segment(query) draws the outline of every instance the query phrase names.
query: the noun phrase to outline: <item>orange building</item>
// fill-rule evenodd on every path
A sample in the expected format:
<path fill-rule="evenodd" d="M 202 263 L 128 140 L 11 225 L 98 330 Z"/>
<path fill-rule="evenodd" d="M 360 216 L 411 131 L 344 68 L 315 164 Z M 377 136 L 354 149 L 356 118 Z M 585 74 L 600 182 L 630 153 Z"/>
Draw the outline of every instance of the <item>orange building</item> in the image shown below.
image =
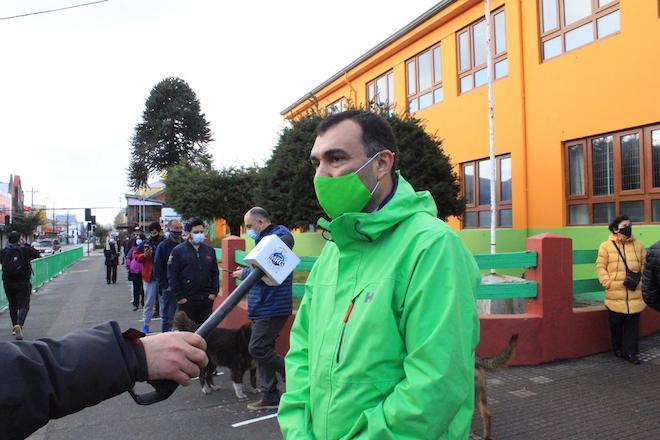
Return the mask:
<path fill-rule="evenodd" d="M 660 59 L 660 3 L 648 0 L 492 0 L 491 6 L 494 65 L 495 138 L 497 161 L 498 251 L 523 249 L 527 237 L 546 230 L 573 237 L 574 248 L 594 248 L 607 237 L 606 225 L 616 214 L 628 214 L 634 222 L 635 235 L 648 245 L 660 238 Z M 485 16 L 483 0 L 444 0 L 309 92 L 281 112 L 285 118 L 296 118 L 317 104 L 336 112 L 351 103 L 361 106 L 379 102 L 399 111 L 409 111 L 426 121 L 426 129 L 439 135 L 459 174 L 468 203 L 465 216 L 448 220 L 474 252 L 485 252 L 488 248 L 490 181 Z"/>

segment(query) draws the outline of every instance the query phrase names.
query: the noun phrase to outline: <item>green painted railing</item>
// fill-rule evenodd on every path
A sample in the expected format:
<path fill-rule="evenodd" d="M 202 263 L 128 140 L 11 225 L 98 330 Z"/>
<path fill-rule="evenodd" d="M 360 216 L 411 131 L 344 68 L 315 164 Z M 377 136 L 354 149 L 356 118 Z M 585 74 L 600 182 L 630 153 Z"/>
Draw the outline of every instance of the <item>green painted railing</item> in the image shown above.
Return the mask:
<path fill-rule="evenodd" d="M 34 291 L 56 276 L 83 256 L 83 247 L 76 247 L 78 248 L 69 249 L 47 257 L 43 257 L 32 261 L 32 267 L 33 273 L 31 279 L 31 284 Z M 0 311 L 7 307 L 7 302 L 4 288 L 0 283 Z"/>
<path fill-rule="evenodd" d="M 573 281 L 573 294 L 575 299 L 586 301 L 603 301 L 604 297 L 604 289 L 597 278 L 592 278 L 588 279 L 578 279 Z M 597 250 L 573 250 L 573 264 L 587 264 L 594 265 L 597 258 L 598 252 Z"/>

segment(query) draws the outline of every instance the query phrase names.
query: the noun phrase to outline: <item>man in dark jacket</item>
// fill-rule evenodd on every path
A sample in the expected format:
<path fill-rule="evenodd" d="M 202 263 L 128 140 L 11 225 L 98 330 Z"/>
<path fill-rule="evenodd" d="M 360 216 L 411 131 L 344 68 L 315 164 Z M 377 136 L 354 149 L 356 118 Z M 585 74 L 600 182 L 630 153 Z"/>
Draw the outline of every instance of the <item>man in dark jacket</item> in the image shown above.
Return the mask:
<path fill-rule="evenodd" d="M 261 280 L 248 294 L 248 317 L 252 322 L 252 331 L 249 346 L 249 351 L 252 357 L 257 361 L 259 386 L 262 395 L 260 400 L 249 404 L 247 408 L 252 410 L 267 409 L 277 409 L 280 395 L 278 390 L 276 372 L 285 377 L 284 358 L 275 351 L 275 343 L 292 310 L 292 274 L 279 286 L 268 286 Z M 248 235 L 258 243 L 267 235 L 291 236 L 291 232 L 283 225 L 273 225 L 267 211 L 260 207 L 253 207 L 244 215 L 244 222 Z M 232 272 L 233 277 L 242 279 L 248 276 L 251 270 L 249 267 Z"/>
<path fill-rule="evenodd" d="M 646 261 L 642 275 L 642 292 L 643 298 L 646 304 L 656 310 L 660 312 L 660 240 L 652 246 L 647 254 Z"/>
<path fill-rule="evenodd" d="M 23 241 L 19 232 L 13 231 L 8 234 L 8 246 L 0 251 L 0 263 L 3 267 L 2 274 L 2 279 L 5 292 L 9 305 L 10 316 L 12 323 L 12 332 L 18 341 L 23 339 L 23 328 L 29 309 L 32 286 L 30 280 L 32 272 L 31 261 L 40 257 L 39 252 Z"/>
<path fill-rule="evenodd" d="M 177 305 L 176 298 L 169 288 L 167 277 L 167 263 L 173 249 L 182 242 L 182 224 L 177 220 L 171 220 L 167 225 L 169 237 L 161 242 L 158 246 L 156 250 L 153 271 L 154 269 L 154 277 L 158 280 L 161 291 L 161 326 L 162 332 L 170 331 L 172 326 L 172 321 Z"/>
<path fill-rule="evenodd" d="M 174 332 L 139 338 L 142 334 L 133 329 L 122 334 L 116 322 L 110 322 L 91 329 L 77 330 L 58 340 L 45 339 L 36 341 L 10 342 L 0 342 L 0 409 L 0 437 L 5 440 L 24 439 L 49 421 L 76 412 L 131 389 L 137 381 L 164 379 L 172 380 L 187 386 L 191 377 L 196 377 L 208 361 L 205 353 L 206 343 L 200 336 L 187 332 Z"/>
<path fill-rule="evenodd" d="M 215 251 L 213 248 L 203 243 L 205 235 L 205 229 L 203 220 L 196 218 L 191 218 L 185 227 L 190 238 L 173 249 L 168 260 L 167 271 L 168 287 L 175 296 L 179 310 L 183 310 L 197 325 L 203 322 L 211 315 L 213 302 L 219 291 L 219 273 Z"/>

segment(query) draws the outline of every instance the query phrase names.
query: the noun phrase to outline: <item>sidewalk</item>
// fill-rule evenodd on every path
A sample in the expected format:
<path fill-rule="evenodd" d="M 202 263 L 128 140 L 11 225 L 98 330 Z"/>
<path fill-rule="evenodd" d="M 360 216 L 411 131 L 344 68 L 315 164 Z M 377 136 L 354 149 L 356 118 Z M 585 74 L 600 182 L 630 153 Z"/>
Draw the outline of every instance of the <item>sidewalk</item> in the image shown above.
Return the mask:
<path fill-rule="evenodd" d="M 660 439 L 660 333 L 642 340 L 641 346 L 643 365 L 635 366 L 606 353 L 571 361 L 562 361 L 535 367 L 514 367 L 488 375 L 493 438 L 498 440 L 595 439 Z M 235 398 L 227 373 L 217 378 L 223 389 L 208 396 L 202 395 L 199 384 L 194 382 L 188 387 L 181 387 L 166 401 L 147 407 L 137 406 L 126 393 L 78 413 L 51 422 L 32 436 L 31 440 L 93 439 L 98 440 L 133 439 L 158 440 L 206 439 L 281 439 L 277 422 L 273 418 L 234 428 L 232 424 L 266 415 L 273 412 L 250 412 L 244 408 L 248 401 Z M 87 328 L 108 320 L 117 320 L 122 328 L 141 328 L 141 311 L 133 312 L 129 299 L 130 288 L 124 267 L 119 266 L 117 285 L 106 285 L 103 255 L 97 252 L 88 257 L 84 257 L 60 276 L 47 284 L 33 298 L 25 330 L 26 338 L 58 337 L 76 328 Z M 0 312 L 0 340 L 12 340 L 8 314 Z M 481 420 L 477 410 L 473 423 L 471 439 L 481 439 Z M 153 321 L 151 330 L 159 330 L 161 321 Z"/>

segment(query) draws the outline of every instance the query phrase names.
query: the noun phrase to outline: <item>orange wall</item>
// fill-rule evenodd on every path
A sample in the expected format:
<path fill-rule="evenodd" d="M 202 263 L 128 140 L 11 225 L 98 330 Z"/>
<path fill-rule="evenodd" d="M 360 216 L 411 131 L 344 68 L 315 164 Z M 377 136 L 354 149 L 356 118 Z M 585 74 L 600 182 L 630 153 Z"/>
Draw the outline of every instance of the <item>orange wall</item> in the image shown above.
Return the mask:
<path fill-rule="evenodd" d="M 505 5 L 507 51 L 509 75 L 494 82 L 496 155 L 511 153 L 513 188 L 513 229 L 561 227 L 565 225 L 564 181 L 562 142 L 573 139 L 660 121 L 660 90 L 659 83 L 660 59 L 656 55 L 660 46 L 660 24 L 656 1 L 621 0 L 621 32 L 542 63 L 539 52 L 537 0 L 491 1 L 492 11 Z M 468 0 L 456 2 L 349 72 L 316 95 L 320 106 L 324 107 L 344 96 L 360 106 L 366 104 L 366 83 L 390 69 L 394 71 L 396 111 L 406 110 L 405 61 L 436 43 L 441 41 L 444 101 L 415 113 L 426 122 L 428 131 L 439 135 L 454 164 L 487 157 L 489 153 L 488 130 L 487 87 L 483 86 L 462 95 L 458 94 L 456 32 L 484 16 L 483 1 Z M 312 105 L 308 100 L 285 117 L 296 117 Z M 457 229 L 460 225 L 456 218 L 449 223 Z"/>

